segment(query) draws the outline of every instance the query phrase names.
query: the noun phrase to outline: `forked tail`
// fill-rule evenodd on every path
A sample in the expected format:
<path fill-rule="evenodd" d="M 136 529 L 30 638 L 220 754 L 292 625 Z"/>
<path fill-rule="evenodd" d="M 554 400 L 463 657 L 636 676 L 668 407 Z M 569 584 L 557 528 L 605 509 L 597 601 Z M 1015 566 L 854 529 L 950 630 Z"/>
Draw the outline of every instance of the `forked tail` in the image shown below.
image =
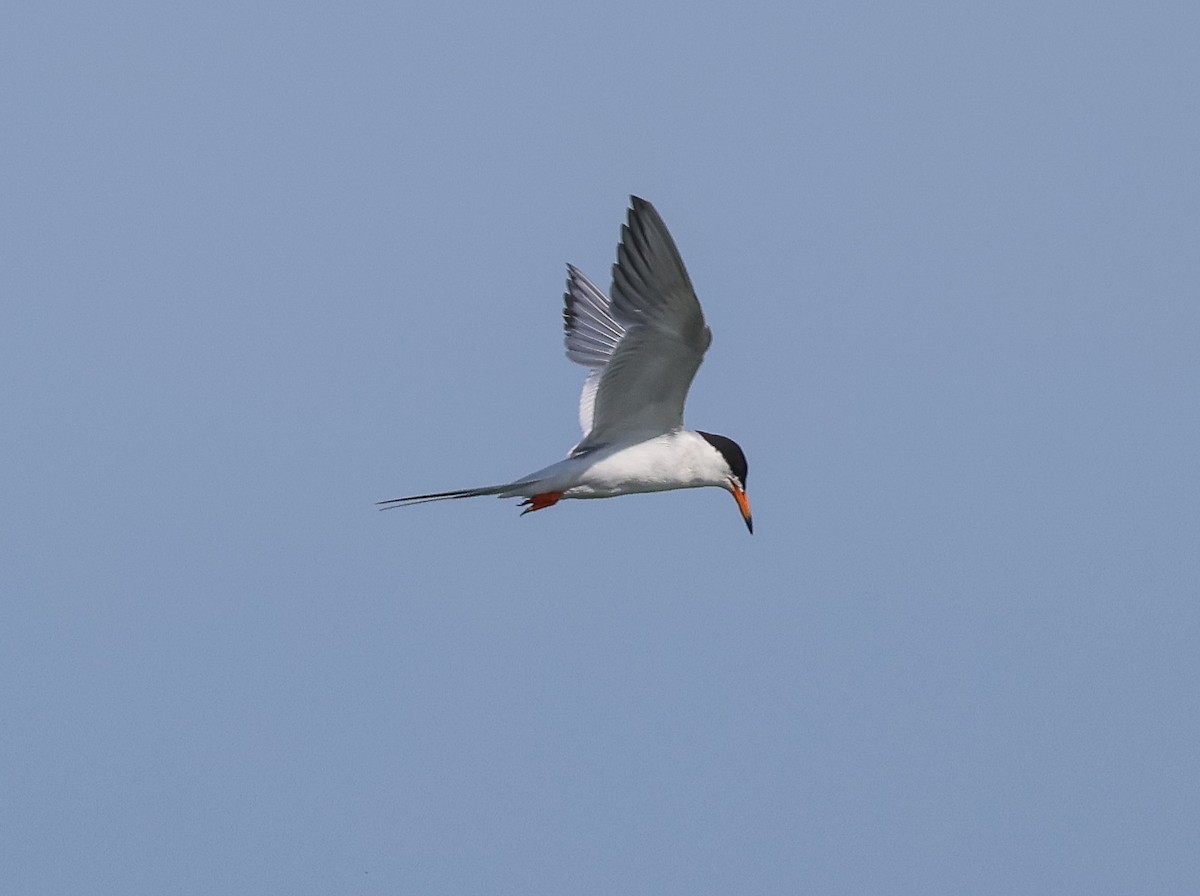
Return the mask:
<path fill-rule="evenodd" d="M 424 503 L 447 500 L 483 496 L 505 496 L 506 492 L 519 487 L 522 483 L 518 482 L 501 485 L 411 496 L 377 502 L 377 506 L 382 510 L 393 509 Z"/>
<path fill-rule="evenodd" d="M 523 497 L 527 498 L 519 506 L 526 508 L 522 514 L 551 507 L 562 498 L 563 491 L 551 491 L 539 486 L 539 482 L 545 480 L 527 479 L 501 485 L 412 496 L 377 502 L 380 510 L 392 509 L 437 501 L 483 496 L 514 497 Z"/>

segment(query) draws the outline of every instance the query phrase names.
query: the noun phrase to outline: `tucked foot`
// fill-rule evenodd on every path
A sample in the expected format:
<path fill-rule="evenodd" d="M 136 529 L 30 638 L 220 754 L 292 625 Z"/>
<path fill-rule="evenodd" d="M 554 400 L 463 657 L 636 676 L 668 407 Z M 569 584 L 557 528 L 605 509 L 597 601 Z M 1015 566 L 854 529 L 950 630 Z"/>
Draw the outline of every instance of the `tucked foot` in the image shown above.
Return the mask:
<path fill-rule="evenodd" d="M 546 492 L 529 497 L 518 505 L 527 508 L 522 511 L 521 515 L 553 506 L 562 498 L 563 492 Z"/>

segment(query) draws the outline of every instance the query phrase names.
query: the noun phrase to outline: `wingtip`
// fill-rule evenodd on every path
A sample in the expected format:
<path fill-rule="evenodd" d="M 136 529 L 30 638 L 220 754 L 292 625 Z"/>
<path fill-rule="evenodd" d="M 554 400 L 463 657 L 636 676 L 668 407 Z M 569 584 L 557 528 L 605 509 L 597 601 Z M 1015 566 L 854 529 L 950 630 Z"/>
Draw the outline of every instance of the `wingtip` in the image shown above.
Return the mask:
<path fill-rule="evenodd" d="M 630 199 L 630 207 L 633 212 L 640 215 L 648 211 L 653 212 L 655 211 L 652 203 L 645 199 L 635 194 L 631 194 Z"/>

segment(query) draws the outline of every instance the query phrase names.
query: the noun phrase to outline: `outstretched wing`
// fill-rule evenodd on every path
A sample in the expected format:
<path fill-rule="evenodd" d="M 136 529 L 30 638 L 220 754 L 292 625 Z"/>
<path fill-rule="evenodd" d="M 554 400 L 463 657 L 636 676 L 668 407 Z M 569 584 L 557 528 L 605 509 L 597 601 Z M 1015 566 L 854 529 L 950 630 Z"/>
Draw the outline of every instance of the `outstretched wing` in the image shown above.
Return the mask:
<path fill-rule="evenodd" d="M 686 270 L 664 222 L 650 203 L 633 196 L 613 271 L 610 299 L 571 267 L 565 309 L 568 357 L 592 368 L 581 398 L 580 418 L 586 433 L 576 452 L 619 440 L 648 438 L 682 427 L 685 396 L 712 338 Z"/>
<path fill-rule="evenodd" d="M 626 331 L 611 315 L 611 299 L 603 293 L 574 266 L 568 264 L 567 290 L 564 295 L 564 324 L 566 352 L 571 360 L 590 368 L 580 399 L 579 418 L 584 437 L 592 430 L 594 403 L 597 389 L 604 369 Z"/>

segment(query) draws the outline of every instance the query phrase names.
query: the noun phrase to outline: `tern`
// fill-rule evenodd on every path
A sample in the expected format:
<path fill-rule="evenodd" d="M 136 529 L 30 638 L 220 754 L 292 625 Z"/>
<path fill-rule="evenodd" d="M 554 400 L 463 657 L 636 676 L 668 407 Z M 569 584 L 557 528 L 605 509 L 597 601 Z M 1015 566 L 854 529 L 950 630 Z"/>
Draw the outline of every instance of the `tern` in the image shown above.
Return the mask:
<path fill-rule="evenodd" d="M 687 393 L 712 338 L 684 263 L 661 217 L 650 203 L 634 195 L 622 232 L 608 296 L 569 263 L 563 314 L 567 357 L 589 369 L 580 398 L 579 419 L 584 436 L 564 460 L 508 483 L 405 497 L 378 502 L 382 509 L 477 496 L 522 497 L 523 514 L 551 507 L 563 499 L 590 499 L 687 488 L 719 487 L 732 493 L 747 527 L 753 533 L 751 509 L 746 490 L 747 460 L 740 446 L 728 437 L 683 428 L 683 413 Z"/>

